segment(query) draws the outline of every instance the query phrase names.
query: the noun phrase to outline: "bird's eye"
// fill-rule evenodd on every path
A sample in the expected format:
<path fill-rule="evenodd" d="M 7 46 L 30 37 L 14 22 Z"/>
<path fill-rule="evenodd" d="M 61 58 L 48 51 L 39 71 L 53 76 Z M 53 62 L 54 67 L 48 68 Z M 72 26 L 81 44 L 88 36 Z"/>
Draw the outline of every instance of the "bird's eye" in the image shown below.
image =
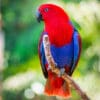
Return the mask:
<path fill-rule="evenodd" d="M 46 8 L 44 10 L 45 12 L 49 12 L 47 11 L 50 9 Z"/>

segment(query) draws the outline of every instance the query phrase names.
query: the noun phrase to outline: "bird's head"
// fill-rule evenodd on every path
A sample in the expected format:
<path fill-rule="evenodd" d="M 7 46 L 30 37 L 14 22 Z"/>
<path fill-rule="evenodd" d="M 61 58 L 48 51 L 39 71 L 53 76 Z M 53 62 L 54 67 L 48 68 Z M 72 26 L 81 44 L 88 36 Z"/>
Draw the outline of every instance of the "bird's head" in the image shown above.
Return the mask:
<path fill-rule="evenodd" d="M 36 15 L 37 19 L 39 22 L 42 21 L 48 22 L 49 21 L 53 21 L 59 18 L 60 19 L 64 19 L 68 20 L 69 19 L 67 15 L 64 10 L 60 7 L 56 5 L 52 4 L 44 4 L 40 5 L 37 11 Z M 59 20 L 58 19 L 58 21 L 59 21 Z"/>

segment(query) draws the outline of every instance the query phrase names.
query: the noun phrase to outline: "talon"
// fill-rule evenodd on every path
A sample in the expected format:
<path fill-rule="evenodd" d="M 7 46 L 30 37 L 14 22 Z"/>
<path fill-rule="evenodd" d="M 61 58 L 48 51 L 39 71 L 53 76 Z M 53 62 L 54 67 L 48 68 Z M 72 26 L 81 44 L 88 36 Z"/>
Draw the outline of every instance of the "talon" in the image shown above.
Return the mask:
<path fill-rule="evenodd" d="M 57 67 L 57 63 L 55 63 L 56 68 Z"/>
<path fill-rule="evenodd" d="M 65 68 L 61 68 L 60 71 L 59 75 L 57 76 L 61 77 L 65 72 Z"/>

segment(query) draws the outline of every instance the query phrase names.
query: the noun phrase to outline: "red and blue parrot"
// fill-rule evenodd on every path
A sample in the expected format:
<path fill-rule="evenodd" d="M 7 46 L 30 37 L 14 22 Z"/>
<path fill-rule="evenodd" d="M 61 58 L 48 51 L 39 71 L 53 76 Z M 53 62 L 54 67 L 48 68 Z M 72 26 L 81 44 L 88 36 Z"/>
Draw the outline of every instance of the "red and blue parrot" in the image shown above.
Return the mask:
<path fill-rule="evenodd" d="M 44 23 L 44 28 L 42 33 L 40 39 L 38 47 L 39 56 L 42 69 L 44 75 L 47 80 L 46 83 L 44 91 L 45 93 L 46 94 L 50 96 L 58 96 L 66 98 L 71 96 L 70 89 L 69 90 L 69 85 L 60 77 L 65 71 L 69 76 L 71 76 L 75 69 L 77 65 L 78 61 L 80 57 L 81 49 L 81 38 L 78 32 L 72 24 L 69 17 L 64 10 L 60 7 L 56 5 L 52 4 L 43 4 L 41 5 L 40 5 L 37 11 L 37 14 L 36 14 L 38 22 L 43 21 Z M 57 75 L 51 71 L 47 62 L 45 55 L 43 43 L 43 35 L 48 35 L 50 43 L 50 50 L 53 58 L 56 63 L 56 67 L 58 67 L 61 73 L 60 73 L 61 75 Z"/>

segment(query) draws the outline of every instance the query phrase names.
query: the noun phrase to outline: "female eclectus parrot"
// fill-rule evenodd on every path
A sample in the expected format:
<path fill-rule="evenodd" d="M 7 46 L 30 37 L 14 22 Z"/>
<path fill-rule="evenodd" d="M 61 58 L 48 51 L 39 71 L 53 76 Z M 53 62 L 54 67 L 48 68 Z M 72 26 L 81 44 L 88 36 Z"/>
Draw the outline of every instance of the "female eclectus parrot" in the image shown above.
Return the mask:
<path fill-rule="evenodd" d="M 69 86 L 62 77 L 59 77 L 65 72 L 71 76 L 76 67 L 77 64 L 80 56 L 81 48 L 81 38 L 78 32 L 72 24 L 68 16 L 63 9 L 56 5 L 52 4 L 43 4 L 38 8 L 37 15 L 37 19 L 40 23 L 40 21 L 44 21 L 44 28 L 39 42 L 39 46 L 38 49 L 40 61 L 43 73 L 46 79 L 47 79 L 44 92 L 48 95 L 51 96 L 58 96 L 66 98 L 71 96 Z M 61 73 L 61 75 L 57 75 L 51 71 L 47 62 L 45 55 L 43 43 L 43 38 L 42 40 L 44 34 L 48 35 L 50 43 L 50 50 L 53 58 L 56 63 L 56 67 L 58 67 Z"/>

